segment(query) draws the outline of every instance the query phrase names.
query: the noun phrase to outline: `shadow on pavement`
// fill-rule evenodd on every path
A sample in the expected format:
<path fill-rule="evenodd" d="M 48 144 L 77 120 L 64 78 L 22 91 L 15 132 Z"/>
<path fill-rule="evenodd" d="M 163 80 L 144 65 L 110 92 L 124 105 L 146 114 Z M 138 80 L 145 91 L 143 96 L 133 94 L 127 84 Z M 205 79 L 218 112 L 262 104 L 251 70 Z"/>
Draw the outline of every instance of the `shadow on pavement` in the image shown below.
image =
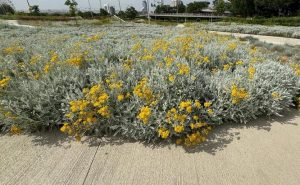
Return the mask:
<path fill-rule="evenodd" d="M 251 122 L 247 124 L 243 124 L 231 123 L 226 124 L 215 127 L 208 137 L 207 141 L 195 147 L 189 148 L 184 148 L 186 152 L 190 153 L 205 152 L 213 155 L 220 151 L 225 149 L 232 141 L 240 139 L 240 134 L 238 130 L 243 129 L 256 128 L 254 129 L 261 130 L 270 131 L 274 123 L 288 124 L 297 126 L 300 124 L 294 119 L 299 116 L 299 111 L 292 110 L 288 112 L 283 113 L 284 116 L 280 117 L 277 116 L 272 118 L 268 117 L 260 118 Z M 115 146 L 121 145 L 125 143 L 140 143 L 147 147 L 154 149 L 167 147 L 172 150 L 174 145 L 173 142 L 162 142 L 150 143 L 140 142 L 133 140 L 124 139 L 119 137 L 109 137 L 101 138 L 85 137 L 80 143 L 87 144 L 91 147 L 101 147 L 107 145 Z M 33 145 L 49 145 L 49 147 L 60 147 L 69 148 L 75 142 L 73 138 L 61 133 L 57 131 L 46 133 L 43 132 L 39 133 L 28 134 L 32 139 Z"/>

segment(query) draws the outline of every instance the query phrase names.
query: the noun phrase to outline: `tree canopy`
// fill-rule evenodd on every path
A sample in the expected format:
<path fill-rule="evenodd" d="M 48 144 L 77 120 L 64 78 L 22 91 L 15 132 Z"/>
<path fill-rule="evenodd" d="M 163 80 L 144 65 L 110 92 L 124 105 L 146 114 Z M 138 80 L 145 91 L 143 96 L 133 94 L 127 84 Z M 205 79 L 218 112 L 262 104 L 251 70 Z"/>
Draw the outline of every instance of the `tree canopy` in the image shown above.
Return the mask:
<path fill-rule="evenodd" d="M 208 2 L 192 2 L 188 4 L 187 3 L 187 7 L 186 9 L 187 13 L 200 13 L 202 9 L 206 8 L 208 7 L 210 3 Z"/>

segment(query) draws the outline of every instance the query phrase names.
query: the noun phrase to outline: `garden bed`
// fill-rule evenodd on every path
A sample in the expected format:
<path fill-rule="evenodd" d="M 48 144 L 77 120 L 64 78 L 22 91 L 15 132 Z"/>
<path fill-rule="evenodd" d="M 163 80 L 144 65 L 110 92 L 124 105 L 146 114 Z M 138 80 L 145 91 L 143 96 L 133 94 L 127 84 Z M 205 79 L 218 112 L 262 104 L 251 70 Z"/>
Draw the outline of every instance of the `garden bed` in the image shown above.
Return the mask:
<path fill-rule="evenodd" d="M 266 49 L 257 47 L 229 36 L 211 34 L 196 28 L 170 28 L 138 24 L 134 27 L 128 27 L 122 30 L 118 27 L 110 26 L 95 27 L 91 26 L 56 28 L 39 28 L 35 29 L 6 27 L 2 27 L 0 32 L 1 44 L 0 68 L 1 74 L 0 91 L 2 130 L 14 133 L 38 131 L 58 127 L 62 132 L 72 135 L 79 141 L 83 135 L 97 136 L 114 135 L 149 142 L 165 139 L 176 140 L 177 144 L 192 146 L 203 142 L 214 126 L 230 122 L 245 123 L 262 115 L 276 115 L 292 106 L 299 106 L 299 78 L 300 70 L 299 61 L 293 61 L 291 57 L 282 57 Z"/>

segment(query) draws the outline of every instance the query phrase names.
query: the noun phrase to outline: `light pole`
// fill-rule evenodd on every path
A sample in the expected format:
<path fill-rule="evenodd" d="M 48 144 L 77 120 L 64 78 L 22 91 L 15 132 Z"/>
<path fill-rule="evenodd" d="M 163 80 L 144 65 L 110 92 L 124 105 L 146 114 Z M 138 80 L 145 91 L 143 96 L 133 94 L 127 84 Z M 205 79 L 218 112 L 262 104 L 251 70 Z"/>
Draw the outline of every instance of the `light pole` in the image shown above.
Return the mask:
<path fill-rule="evenodd" d="M 147 0 L 147 6 L 148 20 L 149 25 L 150 23 L 150 8 L 149 5 L 150 7 L 149 0 Z"/>
<path fill-rule="evenodd" d="M 119 4 L 119 8 L 121 12 L 121 5 L 120 0 L 118 0 Z"/>
<path fill-rule="evenodd" d="M 90 0 L 88 0 L 90 12 L 91 14 L 92 19 L 93 17 L 93 13 L 91 7 Z"/>
<path fill-rule="evenodd" d="M 102 0 L 99 0 L 100 6 L 100 10 L 98 11 L 101 11 L 102 7 Z"/>

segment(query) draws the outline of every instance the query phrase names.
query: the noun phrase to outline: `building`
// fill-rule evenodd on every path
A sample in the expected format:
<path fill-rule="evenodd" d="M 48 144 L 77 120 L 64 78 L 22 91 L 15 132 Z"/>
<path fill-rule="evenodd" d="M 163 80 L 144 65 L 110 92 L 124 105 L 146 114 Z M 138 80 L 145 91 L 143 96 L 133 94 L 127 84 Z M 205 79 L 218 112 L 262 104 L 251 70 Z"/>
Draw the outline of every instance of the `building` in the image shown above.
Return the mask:
<path fill-rule="evenodd" d="M 116 11 L 114 7 L 112 6 L 109 7 L 109 12 L 111 15 L 115 15 L 116 13 Z"/>
<path fill-rule="evenodd" d="M 107 4 L 104 4 L 103 7 L 103 9 L 107 11 L 109 14 L 110 12 L 110 8 L 108 7 L 111 7 Z"/>
<path fill-rule="evenodd" d="M 177 5 L 184 3 L 180 0 L 171 0 L 171 2 L 170 6 L 173 7 L 177 7 Z"/>

